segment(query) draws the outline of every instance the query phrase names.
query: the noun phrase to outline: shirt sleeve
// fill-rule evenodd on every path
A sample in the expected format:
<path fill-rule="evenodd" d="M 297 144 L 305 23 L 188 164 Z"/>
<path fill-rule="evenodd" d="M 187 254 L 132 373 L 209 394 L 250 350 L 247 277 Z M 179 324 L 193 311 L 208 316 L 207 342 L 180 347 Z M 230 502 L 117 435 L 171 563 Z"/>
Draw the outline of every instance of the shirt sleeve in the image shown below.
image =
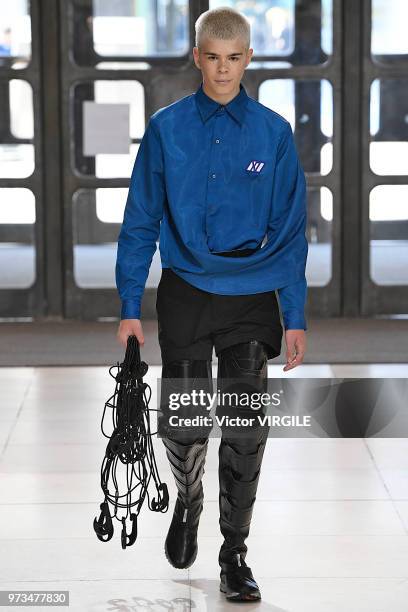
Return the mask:
<path fill-rule="evenodd" d="M 307 294 L 307 284 L 305 274 L 308 246 L 306 235 L 307 214 L 306 207 L 306 183 L 305 176 L 298 157 L 291 126 L 287 123 L 278 149 L 273 192 L 273 203 L 269 225 L 268 236 L 272 233 L 278 232 L 284 244 L 290 248 L 299 280 L 278 289 L 279 298 L 285 329 L 307 329 L 305 314 L 305 309 Z"/>
<path fill-rule="evenodd" d="M 156 243 L 160 233 L 160 222 L 163 216 L 163 211 L 166 195 L 164 177 L 164 168 L 160 137 L 151 117 L 139 147 L 132 172 L 122 225 L 118 238 L 117 255 L 115 270 L 116 285 L 122 303 L 121 312 L 121 319 L 140 319 L 141 302 L 152 259 L 157 247 Z"/>
<path fill-rule="evenodd" d="M 296 283 L 278 289 L 279 298 L 284 322 L 285 329 L 300 329 L 307 330 L 307 326 L 304 311 L 307 294 L 307 287 L 306 278 Z"/>

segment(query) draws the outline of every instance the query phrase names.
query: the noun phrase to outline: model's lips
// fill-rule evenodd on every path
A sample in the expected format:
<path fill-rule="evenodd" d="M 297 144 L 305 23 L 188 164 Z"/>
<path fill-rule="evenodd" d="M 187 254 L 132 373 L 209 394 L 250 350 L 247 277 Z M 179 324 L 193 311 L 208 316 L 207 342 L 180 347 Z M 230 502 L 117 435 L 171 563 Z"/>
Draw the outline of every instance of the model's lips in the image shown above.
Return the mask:
<path fill-rule="evenodd" d="M 215 82 L 219 83 L 220 84 L 225 84 L 231 82 L 231 80 L 216 80 Z"/>

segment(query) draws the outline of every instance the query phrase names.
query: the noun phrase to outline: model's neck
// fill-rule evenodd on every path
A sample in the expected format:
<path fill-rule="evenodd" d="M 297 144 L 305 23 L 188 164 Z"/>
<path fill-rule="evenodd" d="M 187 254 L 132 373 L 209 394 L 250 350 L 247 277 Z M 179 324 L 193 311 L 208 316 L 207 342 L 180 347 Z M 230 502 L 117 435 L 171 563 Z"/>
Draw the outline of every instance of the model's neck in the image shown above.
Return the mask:
<path fill-rule="evenodd" d="M 218 94 L 210 89 L 209 91 L 207 84 L 203 81 L 203 90 L 206 95 L 212 99 L 220 104 L 225 105 L 227 104 L 239 94 L 240 90 L 240 85 L 238 84 L 237 90 L 232 93 L 230 93 L 223 95 Z"/>

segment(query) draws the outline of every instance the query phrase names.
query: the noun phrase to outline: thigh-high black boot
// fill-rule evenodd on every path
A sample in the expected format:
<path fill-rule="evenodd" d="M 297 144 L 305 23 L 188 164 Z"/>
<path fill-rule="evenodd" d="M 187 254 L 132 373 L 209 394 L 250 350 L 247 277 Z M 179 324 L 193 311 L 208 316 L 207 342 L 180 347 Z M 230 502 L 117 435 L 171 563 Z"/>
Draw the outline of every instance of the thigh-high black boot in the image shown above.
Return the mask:
<path fill-rule="evenodd" d="M 192 565 L 197 555 L 197 532 L 204 499 L 202 483 L 209 434 L 212 427 L 204 428 L 185 428 L 169 427 L 162 439 L 166 448 L 166 452 L 178 491 L 173 517 L 165 543 L 165 553 L 169 562 L 176 568 L 186 568 Z M 197 360 L 183 359 L 163 364 L 162 375 L 162 389 L 166 389 L 161 399 L 162 414 L 192 417 L 205 413 L 202 407 L 184 406 L 181 413 L 163 410 L 164 405 L 168 404 L 168 392 L 191 392 L 192 388 L 199 390 L 204 389 L 207 393 L 212 393 L 212 379 L 211 360 Z"/>
<path fill-rule="evenodd" d="M 228 411 L 231 416 L 250 417 L 254 419 L 249 427 L 237 428 L 233 435 L 223 426 L 219 451 L 219 483 L 220 487 L 219 500 L 220 517 L 219 522 L 224 541 L 219 552 L 220 578 L 220 590 L 225 593 L 228 600 L 235 601 L 252 601 L 261 599 L 259 588 L 245 559 L 248 550 L 244 540 L 248 537 L 260 473 L 269 427 L 260 423 L 257 417 L 264 416 L 265 405 L 257 411 L 238 402 L 230 404 Z M 241 393 L 251 397 L 253 393 L 261 394 L 267 392 L 267 355 L 265 347 L 262 342 L 254 340 L 227 348 L 220 353 L 218 365 L 218 388 L 222 391 Z M 243 437 L 235 437 L 239 429 Z M 217 414 L 221 411 L 218 405 Z"/>

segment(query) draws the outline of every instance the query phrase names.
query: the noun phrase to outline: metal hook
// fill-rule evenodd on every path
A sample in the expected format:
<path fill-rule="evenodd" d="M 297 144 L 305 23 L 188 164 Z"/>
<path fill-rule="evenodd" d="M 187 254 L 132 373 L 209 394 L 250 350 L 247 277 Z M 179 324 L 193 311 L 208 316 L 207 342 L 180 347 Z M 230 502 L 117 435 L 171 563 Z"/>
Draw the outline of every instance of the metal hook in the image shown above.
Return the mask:
<path fill-rule="evenodd" d="M 155 498 L 152 499 L 152 509 L 155 511 L 161 511 L 166 508 L 167 508 L 169 500 L 168 488 L 166 483 L 161 483 L 158 487 L 158 491 L 162 491 L 163 493 L 163 498 L 157 502 Z"/>
<path fill-rule="evenodd" d="M 95 516 L 93 524 L 94 529 L 98 538 L 99 539 L 104 542 L 108 541 L 112 538 L 114 531 L 113 525 L 110 514 L 108 504 L 105 500 L 104 502 L 100 504 L 101 513 L 98 520 Z"/>
<path fill-rule="evenodd" d="M 132 530 L 130 536 L 126 532 L 126 519 L 124 516 L 122 519 L 122 524 L 121 541 L 122 547 L 124 550 L 127 546 L 131 546 L 136 540 L 137 536 L 137 514 L 131 514 L 130 519 L 132 522 Z"/>

